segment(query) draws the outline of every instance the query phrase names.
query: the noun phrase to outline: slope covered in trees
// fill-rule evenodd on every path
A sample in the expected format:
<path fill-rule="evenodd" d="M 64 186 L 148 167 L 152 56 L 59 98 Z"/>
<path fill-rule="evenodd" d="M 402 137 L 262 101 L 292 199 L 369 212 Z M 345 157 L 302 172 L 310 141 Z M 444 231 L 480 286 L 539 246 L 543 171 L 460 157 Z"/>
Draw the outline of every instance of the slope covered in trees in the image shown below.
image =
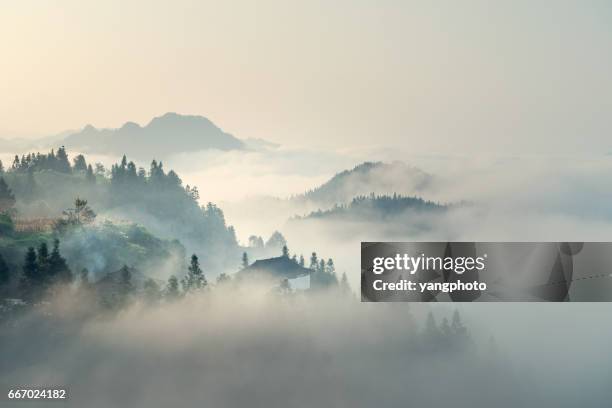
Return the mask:
<path fill-rule="evenodd" d="M 364 162 L 351 169 L 336 174 L 328 181 L 320 186 L 293 198 L 297 201 L 308 201 L 323 207 L 333 205 L 347 204 L 355 197 L 372 194 L 391 194 L 395 193 L 411 195 L 424 189 L 431 183 L 432 176 L 417 168 L 409 166 L 402 162 L 385 163 L 381 162 Z"/>
<path fill-rule="evenodd" d="M 371 194 L 372 195 L 355 197 L 348 205 L 336 205 L 328 210 L 319 210 L 311 213 L 303 217 L 296 217 L 296 219 L 346 220 L 349 221 L 382 221 L 391 220 L 395 218 L 411 212 L 416 213 L 434 213 L 444 211 L 447 207 L 443 205 L 429 201 L 416 197 L 408 197 L 395 194 L 391 196 L 387 195 L 378 196 Z"/>
<path fill-rule="evenodd" d="M 202 263 L 207 267 L 223 268 L 225 260 L 237 258 L 240 254 L 233 227 L 227 226 L 222 210 L 212 203 L 201 206 L 198 201 L 200 197 L 197 187 L 184 186 L 179 176 L 172 170 L 166 172 L 162 162 L 152 161 L 148 171 L 124 157 L 107 171 L 101 163 L 92 164 L 82 155 L 76 156 L 71 165 L 66 151 L 63 147 L 47 154 L 33 153 L 15 158 L 14 164 L 1 175 L 17 201 L 14 206 L 19 218 L 56 217 L 73 206 L 74 197 L 86 197 L 90 204 L 105 218 L 135 222 L 144 226 L 155 235 L 168 240 L 179 239 L 190 252 L 202 253 Z M 11 200 L 0 197 L 0 203 Z"/>

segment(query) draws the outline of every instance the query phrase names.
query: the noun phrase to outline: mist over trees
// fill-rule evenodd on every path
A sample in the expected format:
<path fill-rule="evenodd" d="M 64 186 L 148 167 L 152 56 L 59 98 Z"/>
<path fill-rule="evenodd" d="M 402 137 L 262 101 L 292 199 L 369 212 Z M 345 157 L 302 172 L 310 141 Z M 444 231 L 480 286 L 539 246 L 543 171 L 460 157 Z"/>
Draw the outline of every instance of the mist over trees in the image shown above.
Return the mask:
<path fill-rule="evenodd" d="M 88 210 L 92 208 L 108 217 L 126 219 L 144 226 L 153 234 L 164 239 L 178 239 L 191 253 L 206 248 L 200 260 L 204 266 L 216 269 L 230 268 L 231 264 L 225 264 L 227 259 L 234 259 L 240 252 L 233 227 L 227 225 L 222 210 L 211 202 L 201 206 L 198 202 L 200 195 L 196 186 L 184 186 L 179 176 L 172 170 L 166 171 L 162 161 L 152 160 L 150 167 L 146 170 L 123 156 L 120 162 L 112 165 L 107 177 L 104 165 L 96 163 L 94 168 L 84 155 L 77 155 L 71 164 L 65 148 L 61 147 L 56 151 L 52 150 L 49 154 L 33 153 L 15 157 L 13 164 L 0 178 L 0 209 L 14 208 L 21 218 L 35 218 L 56 217 L 63 212 L 65 224 L 89 223 L 96 217 Z M 74 197 L 84 197 L 85 207 L 80 209 L 81 203 L 74 204 Z"/>

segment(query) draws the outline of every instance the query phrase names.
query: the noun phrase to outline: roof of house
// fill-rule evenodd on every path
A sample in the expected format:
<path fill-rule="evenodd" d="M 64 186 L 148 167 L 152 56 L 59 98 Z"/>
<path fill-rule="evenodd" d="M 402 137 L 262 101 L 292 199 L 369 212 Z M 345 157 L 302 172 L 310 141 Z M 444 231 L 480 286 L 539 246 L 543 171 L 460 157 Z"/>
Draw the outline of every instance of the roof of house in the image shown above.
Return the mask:
<path fill-rule="evenodd" d="M 309 275 L 311 274 L 312 270 L 301 266 L 293 260 L 285 256 L 265 259 L 255 261 L 253 264 L 243 269 L 237 273 L 238 277 L 254 277 L 260 275 L 266 275 L 283 279 L 293 279 Z"/>

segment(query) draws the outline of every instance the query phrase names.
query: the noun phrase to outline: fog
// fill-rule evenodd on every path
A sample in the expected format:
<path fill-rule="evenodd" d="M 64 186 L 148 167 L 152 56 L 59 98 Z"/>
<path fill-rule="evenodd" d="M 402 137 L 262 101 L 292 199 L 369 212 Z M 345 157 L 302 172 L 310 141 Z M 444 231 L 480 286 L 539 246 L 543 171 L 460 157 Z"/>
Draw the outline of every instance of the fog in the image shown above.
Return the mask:
<path fill-rule="evenodd" d="M 137 303 L 114 315 L 87 309 L 73 294 L 61 297 L 17 321 L 0 335 L 3 354 L 0 384 L 67 384 L 71 394 L 70 406 L 130 406 L 153 407 L 208 405 L 218 407 L 283 405 L 293 407 L 332 406 L 424 406 L 482 407 L 487 406 L 600 407 L 612 398 L 608 345 L 612 337 L 612 328 L 607 324 L 612 308 L 609 304 L 570 303 L 566 304 L 368 304 L 341 297 L 334 293 L 280 297 L 260 288 L 231 289 L 218 287 L 200 296 L 156 306 Z M 277 229 L 286 236 L 291 253 L 318 252 L 320 257 L 333 257 L 338 273 L 346 272 L 356 293 L 359 287 L 359 245 L 360 241 L 427 240 L 526 241 L 609 241 L 612 219 L 608 184 L 612 163 L 608 157 L 501 157 L 470 160 L 464 157 L 405 156 L 404 160 L 435 176 L 435 181 L 418 195 L 444 203 L 467 202 L 435 215 L 407 213 L 386 223 L 363 220 L 289 220 L 291 216 L 309 211 L 286 199 L 327 181 L 335 172 L 354 166 L 365 158 L 376 159 L 385 156 L 385 151 L 316 152 L 275 150 L 217 154 L 197 153 L 168 159 L 168 168 L 176 168 L 186 184 L 197 184 L 202 192 L 202 201 L 222 200 L 228 223 L 235 225 L 242 244 L 251 233 L 265 236 Z M 450 316 L 456 307 L 461 311 L 474 343 L 468 351 L 426 350 L 417 348 L 427 311 L 432 310 L 438 320 Z M 498 351 L 491 351 L 489 337 L 494 337 Z M 267 199 L 253 199 L 260 191 Z"/>
<path fill-rule="evenodd" d="M 332 294 L 279 296 L 257 287 L 219 288 L 159 306 L 136 303 L 117 314 L 95 314 L 72 293 L 65 294 L 15 323 L 10 331 L 0 335 L 4 356 L 0 384 L 46 384 L 67 385 L 70 389 L 69 406 L 107 407 L 112 406 L 156 407 L 205 405 L 218 407 L 267 406 L 311 407 L 316 406 L 442 406 L 448 404 L 457 407 L 574 406 L 573 391 L 589 389 L 589 394 L 581 396 L 581 406 L 597 406 L 611 395 L 606 383 L 610 361 L 602 334 L 595 336 L 590 324 L 571 319 L 593 309 L 581 305 L 538 305 L 539 329 L 533 330 L 533 320 L 508 319 L 508 305 L 489 305 L 489 318 L 499 311 L 498 324 L 488 325 L 475 305 L 462 307 L 473 342 L 464 349 L 452 343 L 435 345 L 423 343 L 423 307 L 400 304 L 369 304 Z M 449 317 L 455 305 L 432 305 L 436 318 Z M 498 346 L 490 347 L 488 335 L 496 335 Z M 517 312 L 534 305 L 512 306 Z M 601 312 L 591 315 L 592 320 L 604 317 Z M 525 340 L 524 332 L 529 331 L 529 341 Z M 610 328 L 603 335 L 609 338 Z"/>

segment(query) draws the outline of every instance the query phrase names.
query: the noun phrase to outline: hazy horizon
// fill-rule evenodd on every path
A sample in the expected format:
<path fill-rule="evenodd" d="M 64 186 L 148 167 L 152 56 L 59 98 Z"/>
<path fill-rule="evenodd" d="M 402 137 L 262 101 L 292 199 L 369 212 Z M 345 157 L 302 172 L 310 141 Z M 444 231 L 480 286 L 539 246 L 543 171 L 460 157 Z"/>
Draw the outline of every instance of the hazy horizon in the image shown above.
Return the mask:
<path fill-rule="evenodd" d="M 404 146 L 417 153 L 525 152 L 558 153 L 612 151 L 609 139 L 612 123 L 609 111 L 612 106 L 612 32 L 609 23 L 612 10 L 608 2 L 516 2 L 492 5 L 488 2 L 440 3 L 383 1 L 374 3 L 358 1 L 285 3 L 280 1 L 219 3 L 190 1 L 168 2 L 122 2 L 114 0 L 93 6 L 67 0 L 59 2 L 7 3 L 0 18 L 0 35 L 13 39 L 2 46 L 4 64 L 0 78 L 0 137 L 51 135 L 90 124 L 99 127 L 118 127 L 128 120 L 143 124 L 166 111 L 204 115 L 238 138 L 261 138 L 288 146 L 305 145 L 338 149 L 345 146 Z"/>

